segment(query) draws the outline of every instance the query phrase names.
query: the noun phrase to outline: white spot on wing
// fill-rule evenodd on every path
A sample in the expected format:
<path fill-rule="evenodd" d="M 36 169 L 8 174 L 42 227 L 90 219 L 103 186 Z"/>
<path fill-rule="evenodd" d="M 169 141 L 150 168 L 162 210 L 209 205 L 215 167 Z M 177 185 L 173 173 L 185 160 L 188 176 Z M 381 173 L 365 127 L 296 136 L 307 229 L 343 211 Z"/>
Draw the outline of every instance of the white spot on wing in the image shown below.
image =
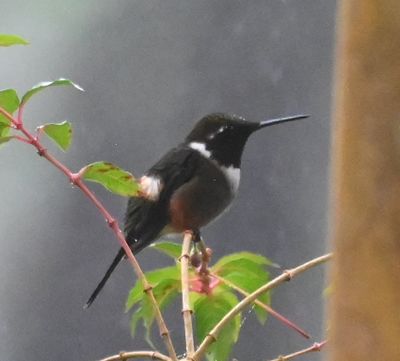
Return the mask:
<path fill-rule="evenodd" d="M 211 152 L 206 149 L 206 145 L 204 143 L 198 142 L 191 142 L 190 144 L 189 142 L 189 147 L 197 151 L 203 155 L 204 157 L 209 158 L 210 158 L 211 154 Z"/>
<path fill-rule="evenodd" d="M 236 168 L 232 166 L 227 167 L 223 166 L 220 166 L 222 171 L 226 177 L 233 193 L 236 194 L 238 190 L 240 181 L 240 168 Z"/>
<path fill-rule="evenodd" d="M 140 195 L 143 197 L 152 201 L 157 201 L 158 199 L 163 186 L 160 178 L 153 176 L 142 176 L 140 179 Z"/>

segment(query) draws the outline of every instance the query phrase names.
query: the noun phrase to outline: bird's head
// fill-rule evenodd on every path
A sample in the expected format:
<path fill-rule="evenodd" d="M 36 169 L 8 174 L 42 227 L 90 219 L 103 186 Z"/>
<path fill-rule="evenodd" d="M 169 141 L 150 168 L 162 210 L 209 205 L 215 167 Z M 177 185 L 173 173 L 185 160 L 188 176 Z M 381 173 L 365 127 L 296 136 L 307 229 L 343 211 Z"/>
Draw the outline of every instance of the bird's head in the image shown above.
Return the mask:
<path fill-rule="evenodd" d="M 197 122 L 195 126 L 186 138 L 185 142 L 193 148 L 200 150 L 205 154 L 207 154 L 213 159 L 217 160 L 221 165 L 239 167 L 243 150 L 247 140 L 252 133 L 268 126 L 285 122 L 309 117 L 306 115 L 297 115 L 289 117 L 273 119 L 259 122 L 253 122 L 247 121 L 242 117 L 234 115 L 222 113 L 214 113 L 206 116 Z"/>

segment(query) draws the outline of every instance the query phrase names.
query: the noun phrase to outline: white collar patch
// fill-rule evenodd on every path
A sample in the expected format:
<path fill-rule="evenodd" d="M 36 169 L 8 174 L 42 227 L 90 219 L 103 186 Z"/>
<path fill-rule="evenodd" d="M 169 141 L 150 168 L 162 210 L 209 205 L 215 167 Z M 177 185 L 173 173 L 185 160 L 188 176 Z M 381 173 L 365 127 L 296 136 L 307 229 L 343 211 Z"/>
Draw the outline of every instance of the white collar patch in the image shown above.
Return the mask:
<path fill-rule="evenodd" d="M 206 145 L 204 143 L 198 142 L 191 142 L 190 144 L 189 142 L 189 147 L 197 151 L 205 157 L 208 158 L 212 157 L 211 156 L 211 152 L 206 149 Z"/>

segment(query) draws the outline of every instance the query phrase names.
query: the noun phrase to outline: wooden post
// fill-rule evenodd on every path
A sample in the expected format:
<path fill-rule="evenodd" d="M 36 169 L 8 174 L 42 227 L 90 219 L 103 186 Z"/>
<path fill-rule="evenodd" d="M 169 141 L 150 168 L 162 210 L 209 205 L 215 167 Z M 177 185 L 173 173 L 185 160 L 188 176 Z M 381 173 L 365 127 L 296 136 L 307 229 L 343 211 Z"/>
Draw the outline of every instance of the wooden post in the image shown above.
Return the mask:
<path fill-rule="evenodd" d="M 334 361 L 400 360 L 400 0 L 342 0 L 339 9 L 336 79 L 336 100 L 333 149 L 333 214 L 334 222 L 332 227 L 334 262 L 332 267 L 333 287 L 329 312 L 330 342 L 329 360 Z"/>

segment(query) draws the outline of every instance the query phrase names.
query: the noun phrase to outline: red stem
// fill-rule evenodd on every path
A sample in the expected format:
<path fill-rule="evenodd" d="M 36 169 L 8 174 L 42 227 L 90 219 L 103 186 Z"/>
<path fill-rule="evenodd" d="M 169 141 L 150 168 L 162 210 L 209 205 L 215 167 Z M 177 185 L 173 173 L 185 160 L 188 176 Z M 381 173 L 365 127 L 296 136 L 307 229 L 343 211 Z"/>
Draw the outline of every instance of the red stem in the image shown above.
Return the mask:
<path fill-rule="evenodd" d="M 67 167 L 50 154 L 44 146 L 40 142 L 38 138 L 33 136 L 25 127 L 22 120 L 23 106 L 20 106 L 16 120 L 10 113 L 0 107 L 0 113 L 9 119 L 13 127 L 25 135 L 27 139 L 18 136 L 19 140 L 29 143 L 37 149 L 39 155 L 45 158 L 67 176 L 71 183 L 78 187 L 88 197 L 101 213 L 116 236 L 121 246 L 124 250 L 128 259 L 133 267 L 136 274 L 142 283 L 144 289 L 150 298 L 155 310 L 160 330 L 160 333 L 163 338 L 170 355 L 173 360 L 177 359 L 175 351 L 170 338 L 168 330 L 163 319 L 158 305 L 152 293 L 152 288 L 148 282 L 140 266 L 132 252 L 117 221 L 107 210 L 104 206 L 82 180 L 80 173 L 74 173 Z"/>

